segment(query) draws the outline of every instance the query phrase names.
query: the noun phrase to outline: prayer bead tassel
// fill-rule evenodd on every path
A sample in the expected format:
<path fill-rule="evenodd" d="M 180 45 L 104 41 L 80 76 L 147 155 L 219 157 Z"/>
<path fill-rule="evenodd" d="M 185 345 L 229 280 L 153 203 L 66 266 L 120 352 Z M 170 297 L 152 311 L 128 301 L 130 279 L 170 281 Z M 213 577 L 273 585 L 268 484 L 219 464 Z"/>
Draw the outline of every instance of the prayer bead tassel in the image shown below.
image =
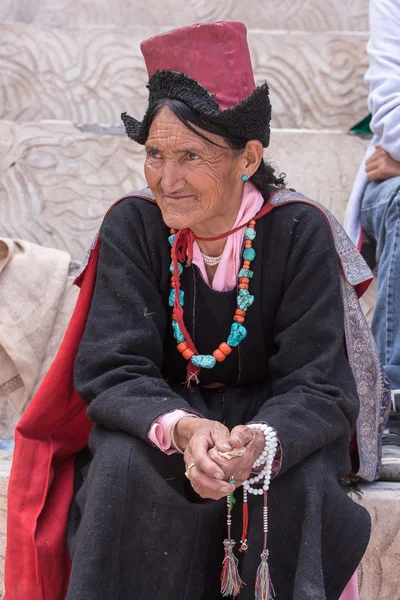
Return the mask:
<path fill-rule="evenodd" d="M 255 590 L 255 600 L 274 600 L 275 594 L 270 575 L 268 560 L 268 550 L 264 550 L 261 555 L 261 562 L 258 568 L 256 577 Z"/>
<path fill-rule="evenodd" d="M 238 596 L 244 584 L 239 574 L 238 567 L 238 560 L 233 553 L 234 541 L 226 539 L 224 542 L 225 550 L 225 557 L 223 563 L 223 568 L 221 576 L 221 594 L 224 598 L 230 596 L 234 598 Z"/>
<path fill-rule="evenodd" d="M 234 554 L 233 549 L 235 545 L 235 541 L 231 537 L 231 526 L 232 520 L 231 515 L 233 506 L 235 502 L 234 494 L 230 493 L 227 497 L 227 531 L 228 537 L 224 541 L 224 548 L 225 556 L 223 562 L 223 567 L 221 575 L 221 594 L 224 598 L 230 596 L 234 598 L 238 596 L 244 584 L 240 576 L 238 568 L 238 560 Z M 232 476 L 230 480 L 231 483 L 235 483 Z"/>

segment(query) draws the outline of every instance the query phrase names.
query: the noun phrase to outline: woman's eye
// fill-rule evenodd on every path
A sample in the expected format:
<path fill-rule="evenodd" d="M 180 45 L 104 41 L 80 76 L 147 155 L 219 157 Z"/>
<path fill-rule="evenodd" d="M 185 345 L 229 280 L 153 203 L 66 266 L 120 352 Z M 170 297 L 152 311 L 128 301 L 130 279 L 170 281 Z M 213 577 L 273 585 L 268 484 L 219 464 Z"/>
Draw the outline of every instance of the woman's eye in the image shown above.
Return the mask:
<path fill-rule="evenodd" d="M 192 153 L 188 153 L 188 155 L 187 155 L 189 160 L 192 161 L 199 159 L 199 156 L 197 154 L 190 152 Z"/>
<path fill-rule="evenodd" d="M 148 158 L 156 159 L 160 159 L 161 157 L 161 155 L 159 151 L 152 149 L 151 149 L 146 152 Z"/>

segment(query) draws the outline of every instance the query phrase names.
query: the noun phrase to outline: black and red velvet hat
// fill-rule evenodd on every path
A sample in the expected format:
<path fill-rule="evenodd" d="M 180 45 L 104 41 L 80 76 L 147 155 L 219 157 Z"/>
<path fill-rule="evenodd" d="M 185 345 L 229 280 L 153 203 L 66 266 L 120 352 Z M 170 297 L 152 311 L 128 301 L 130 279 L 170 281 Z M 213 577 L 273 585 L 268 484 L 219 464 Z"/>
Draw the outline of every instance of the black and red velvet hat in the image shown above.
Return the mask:
<path fill-rule="evenodd" d="M 192 25 L 161 34 L 141 43 L 141 47 L 149 77 L 149 102 L 147 111 L 142 121 L 137 120 L 125 113 L 121 115 L 128 136 L 140 144 L 144 144 L 148 135 L 148 117 L 151 107 L 160 100 L 165 98 L 180 100 L 210 122 L 223 127 L 229 133 L 239 138 L 259 140 L 265 148 L 269 145 L 271 110 L 268 87 L 266 83 L 256 88 L 255 84 L 246 35 L 246 27 L 240 22 L 218 22 Z"/>

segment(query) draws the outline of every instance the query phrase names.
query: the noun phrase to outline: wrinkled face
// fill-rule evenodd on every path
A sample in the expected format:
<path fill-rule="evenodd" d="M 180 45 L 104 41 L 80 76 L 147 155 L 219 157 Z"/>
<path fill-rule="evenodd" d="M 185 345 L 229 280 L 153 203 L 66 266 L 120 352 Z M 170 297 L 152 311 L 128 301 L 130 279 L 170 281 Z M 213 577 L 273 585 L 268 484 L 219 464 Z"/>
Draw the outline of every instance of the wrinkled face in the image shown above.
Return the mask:
<path fill-rule="evenodd" d="M 168 107 L 163 107 L 153 120 L 145 146 L 146 150 L 145 175 L 148 184 L 155 197 L 160 208 L 166 225 L 173 228 L 207 229 L 207 224 L 219 218 L 223 220 L 232 209 L 236 211 L 234 197 L 240 202 L 243 184 L 241 180 L 243 169 L 240 159 L 241 155 L 232 151 L 221 137 L 205 132 L 203 134 L 223 147 L 223 149 L 203 139 L 188 129 Z"/>

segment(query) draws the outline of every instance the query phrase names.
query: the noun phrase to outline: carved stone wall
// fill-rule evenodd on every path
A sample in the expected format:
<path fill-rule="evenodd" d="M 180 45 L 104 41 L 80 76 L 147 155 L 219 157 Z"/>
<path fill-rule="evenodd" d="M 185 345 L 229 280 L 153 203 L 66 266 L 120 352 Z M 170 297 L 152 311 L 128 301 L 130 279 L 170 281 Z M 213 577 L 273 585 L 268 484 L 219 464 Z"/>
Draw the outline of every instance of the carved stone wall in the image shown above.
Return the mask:
<path fill-rule="evenodd" d="M 100 28 L 86 28 L 70 31 L 20 24 L 2 24 L 0 28 L 0 119 L 21 122 L 36 120 L 70 120 L 76 123 L 120 123 L 120 113 L 126 111 L 139 118 L 143 115 L 147 101 L 147 77 L 139 43 L 161 29 L 137 27 L 130 29 Z M 346 130 L 367 113 L 367 90 L 362 78 L 369 62 L 365 50 L 367 36 L 358 34 L 285 32 L 249 30 L 249 41 L 256 81 L 259 85 L 266 80 L 270 86 L 273 111 L 273 126 L 315 129 L 335 129 Z"/>
<path fill-rule="evenodd" d="M 236 0 L 160 0 L 80 0 L 13 0 L 3 0 L 0 4 L 0 22 L 8 21 L 32 23 L 61 28 L 91 25 L 112 25 L 123 27 L 128 25 L 169 26 L 176 27 L 198 22 L 204 22 L 224 20 L 236 20 L 244 22 L 248 27 L 263 29 L 300 30 L 321 32 L 338 30 L 349 31 L 368 31 L 368 0 L 332 0 L 328 3 L 321 0 L 254 0 L 250 2 L 240 2 Z"/>

